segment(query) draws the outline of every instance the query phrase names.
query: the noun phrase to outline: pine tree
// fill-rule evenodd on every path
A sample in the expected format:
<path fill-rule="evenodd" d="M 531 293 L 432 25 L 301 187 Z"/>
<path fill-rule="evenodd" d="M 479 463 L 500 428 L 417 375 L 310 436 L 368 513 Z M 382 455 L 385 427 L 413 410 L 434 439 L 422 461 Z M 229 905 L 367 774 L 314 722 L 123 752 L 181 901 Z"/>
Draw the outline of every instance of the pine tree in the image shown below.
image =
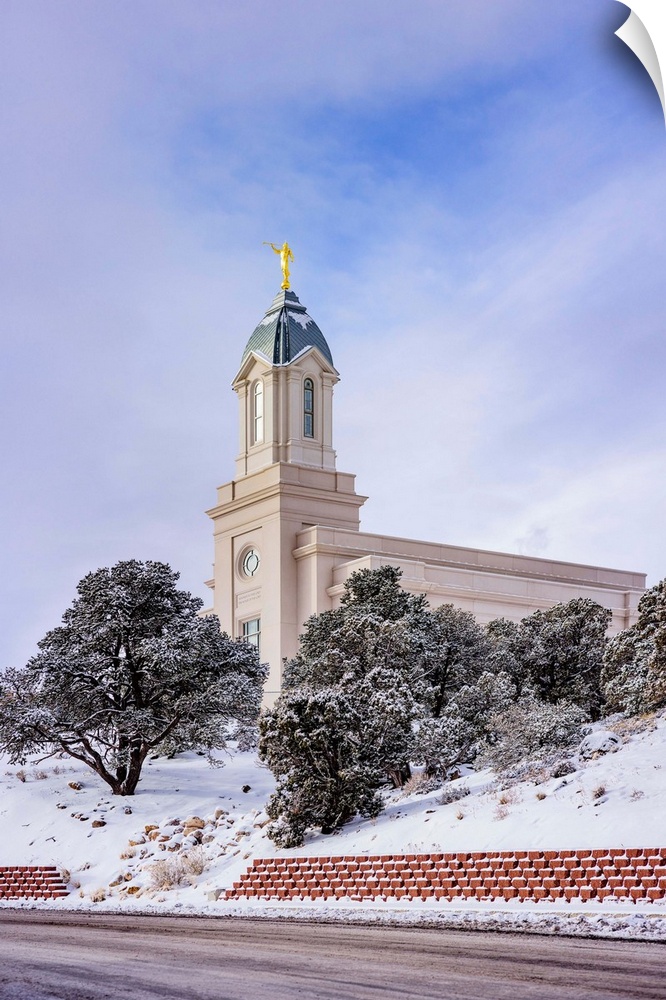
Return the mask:
<path fill-rule="evenodd" d="M 383 806 L 376 790 L 381 779 L 381 770 L 369 744 L 359 737 L 363 725 L 358 703 L 349 693 L 333 688 L 314 689 L 304 686 L 284 693 L 273 708 L 263 713 L 260 723 L 259 755 L 277 778 L 277 787 L 266 808 L 274 822 L 268 832 L 279 847 L 293 847 L 301 844 L 308 827 L 320 827 L 323 833 L 333 832 L 358 812 L 366 816 L 377 816 Z"/>
<path fill-rule="evenodd" d="M 608 711 L 624 711 L 631 715 L 656 709 L 666 704 L 666 579 L 662 581 L 643 594 L 638 606 L 638 618 L 633 626 L 610 639 L 605 653 L 601 681 Z"/>
<path fill-rule="evenodd" d="M 260 755 L 278 778 L 278 788 L 269 808 L 276 821 L 270 834 L 280 843 L 296 844 L 309 824 L 331 830 L 358 811 L 367 816 L 382 807 L 377 789 L 388 781 L 398 787 L 409 777 L 416 736 L 431 689 L 425 677 L 429 646 L 423 628 L 426 605 L 424 599 L 406 594 L 399 586 L 400 571 L 390 566 L 374 571 L 362 570 L 348 578 L 339 608 L 312 617 L 306 624 L 298 657 L 285 666 L 285 691 L 261 721 Z"/>
<path fill-rule="evenodd" d="M 431 688 L 430 701 L 432 716 L 437 719 L 442 714 L 450 698 L 462 687 L 471 683 L 481 675 L 489 652 L 489 645 L 483 629 L 470 612 L 463 611 L 451 604 L 443 604 L 432 611 L 422 612 L 420 632 L 426 645 L 425 652 L 426 678 Z"/>
<path fill-rule="evenodd" d="M 64 614 L 62 625 L 49 632 L 39 644 L 40 652 L 22 669 L 7 670 L 0 678 L 0 746 L 14 762 L 24 762 L 29 754 L 63 752 L 85 763 L 110 786 L 113 794 L 131 795 L 135 792 L 146 756 L 168 746 L 211 751 L 224 746 L 228 726 L 234 720 L 242 726 L 256 722 L 266 673 L 253 647 L 222 634 L 216 616 L 199 617 L 203 601 L 175 587 L 179 576 L 166 563 L 127 561 L 88 574 L 77 586 L 78 597 Z"/>
<path fill-rule="evenodd" d="M 577 598 L 565 603 L 557 604 L 545 611 L 538 611 L 522 620 L 521 627 L 524 662 L 532 689 L 538 698 L 553 704 L 563 701 L 578 705 L 594 719 L 599 717 L 602 701 L 600 677 L 606 643 L 606 633 L 613 613 L 588 598 Z"/>

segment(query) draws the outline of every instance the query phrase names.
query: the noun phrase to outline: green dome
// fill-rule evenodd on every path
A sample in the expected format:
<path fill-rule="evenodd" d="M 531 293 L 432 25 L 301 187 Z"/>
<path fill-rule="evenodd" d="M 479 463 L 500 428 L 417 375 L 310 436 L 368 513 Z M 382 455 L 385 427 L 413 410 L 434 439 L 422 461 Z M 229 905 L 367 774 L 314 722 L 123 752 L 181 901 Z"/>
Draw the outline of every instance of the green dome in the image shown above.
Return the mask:
<path fill-rule="evenodd" d="M 317 325 L 308 314 L 296 295 L 290 290 L 281 290 L 275 298 L 262 320 L 257 326 L 248 341 L 241 361 L 241 365 L 250 352 L 256 352 L 267 358 L 274 365 L 287 365 L 305 350 L 311 347 L 317 348 L 333 367 L 333 360 L 327 341 Z"/>

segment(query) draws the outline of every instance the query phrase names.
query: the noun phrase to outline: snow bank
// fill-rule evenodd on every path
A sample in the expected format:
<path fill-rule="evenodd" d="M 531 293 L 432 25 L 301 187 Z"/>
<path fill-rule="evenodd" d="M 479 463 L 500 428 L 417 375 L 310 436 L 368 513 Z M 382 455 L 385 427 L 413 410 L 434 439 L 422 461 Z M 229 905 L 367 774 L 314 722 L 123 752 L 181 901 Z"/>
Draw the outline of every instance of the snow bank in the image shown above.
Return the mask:
<path fill-rule="evenodd" d="M 170 912 L 321 919 L 434 921 L 438 925 L 467 926 L 466 921 L 497 920 L 527 924 L 537 920 L 554 933 L 569 933 L 574 924 L 590 933 L 633 934 L 638 918 L 653 936 L 662 936 L 664 904 L 585 903 L 579 925 L 570 904 L 539 904 L 533 911 L 518 902 L 490 910 L 487 903 L 444 904 L 429 902 L 360 904 L 345 900 L 326 903 L 215 902 L 207 896 L 233 885 L 254 857 L 342 855 L 663 846 L 663 818 L 666 814 L 666 720 L 661 716 L 643 724 L 625 723 L 619 751 L 576 762 L 576 771 L 559 778 L 539 775 L 504 789 L 489 771 L 465 774 L 451 786 L 469 788 L 469 795 L 443 806 L 441 790 L 422 795 L 387 794 L 386 810 L 376 821 L 356 819 L 335 835 L 310 834 L 303 848 L 279 852 L 267 837 L 264 804 L 273 787 L 272 775 L 249 753 L 234 754 L 219 768 L 210 768 L 202 757 L 192 753 L 148 762 L 135 797 L 111 797 L 97 777 L 75 761 L 54 759 L 20 768 L 2 762 L 0 777 L 0 864 L 54 864 L 69 874 L 71 891 L 69 899 L 39 905 L 60 908 Z M 167 859 L 183 859 L 194 850 L 203 862 L 203 872 L 184 871 L 181 883 L 168 890 L 153 887 L 152 865 Z M 202 826 L 187 828 L 188 817 L 201 819 Z"/>

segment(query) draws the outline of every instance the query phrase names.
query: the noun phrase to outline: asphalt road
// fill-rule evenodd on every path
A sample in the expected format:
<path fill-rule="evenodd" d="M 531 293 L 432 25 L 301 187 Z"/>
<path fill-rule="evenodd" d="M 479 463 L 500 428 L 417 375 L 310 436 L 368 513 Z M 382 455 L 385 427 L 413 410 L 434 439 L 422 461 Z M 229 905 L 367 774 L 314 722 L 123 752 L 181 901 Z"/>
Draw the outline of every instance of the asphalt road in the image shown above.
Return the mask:
<path fill-rule="evenodd" d="M 0 911 L 0 999 L 7 1000 L 116 1000 L 121 997 L 142 1000 L 291 1000 L 298 997 L 310 1000 L 412 1000 L 418 998 L 493 1000 L 536 998 L 543 1000 L 666 998 L 666 946 L 651 943 L 557 938 L 521 935 L 269 921 L 62 914 L 56 917 L 32 912 Z"/>

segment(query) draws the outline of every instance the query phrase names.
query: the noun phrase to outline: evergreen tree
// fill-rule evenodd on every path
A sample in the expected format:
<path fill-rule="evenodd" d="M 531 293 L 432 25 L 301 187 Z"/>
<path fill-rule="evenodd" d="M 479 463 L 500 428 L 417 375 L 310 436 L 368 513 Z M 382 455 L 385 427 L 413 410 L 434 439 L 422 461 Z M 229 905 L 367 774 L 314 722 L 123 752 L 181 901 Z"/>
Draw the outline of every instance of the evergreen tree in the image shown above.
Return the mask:
<path fill-rule="evenodd" d="M 480 676 L 489 652 L 489 644 L 483 629 L 471 613 L 455 607 L 451 604 L 443 604 L 432 611 L 423 609 L 419 621 L 421 640 L 424 645 L 425 675 L 431 689 L 429 701 L 432 715 L 435 719 L 441 716 L 450 698 L 464 685 L 468 685 Z"/>
<path fill-rule="evenodd" d="M 306 683 L 319 687 L 337 684 L 350 674 L 357 678 L 363 677 L 367 670 L 368 658 L 373 656 L 373 634 L 380 632 L 385 623 L 403 620 L 408 616 L 417 614 L 426 604 L 425 599 L 407 594 L 399 585 L 401 570 L 390 565 L 376 570 L 358 570 L 346 581 L 339 608 L 311 616 L 305 624 L 305 631 L 300 637 L 300 647 L 298 656 L 284 665 L 283 686 L 287 689 Z"/>
<path fill-rule="evenodd" d="M 522 620 L 521 625 L 525 663 L 531 686 L 537 698 L 555 704 L 562 701 L 578 705 L 594 719 L 599 717 L 602 701 L 600 677 L 606 643 L 606 632 L 613 613 L 588 598 L 577 598 L 563 604 L 557 604 L 545 611 L 538 611 Z"/>
<path fill-rule="evenodd" d="M 398 567 L 385 566 L 375 570 L 364 569 L 354 572 L 345 583 L 344 591 L 341 597 L 341 605 L 342 613 L 351 608 L 357 614 L 364 611 L 377 615 L 384 621 L 396 621 L 405 617 L 409 611 L 425 605 L 425 597 L 408 594 L 400 585 L 402 572 Z"/>
<path fill-rule="evenodd" d="M 232 720 L 245 726 L 256 721 L 266 672 L 253 647 L 222 634 L 216 616 L 199 617 L 203 601 L 175 587 L 179 576 L 165 563 L 132 561 L 90 573 L 77 585 L 78 597 L 64 614 L 62 625 L 49 632 L 39 644 L 40 651 L 24 669 L 8 670 L 0 678 L 0 748 L 9 754 L 12 761 L 24 763 L 28 754 L 63 752 L 85 763 L 107 783 L 115 795 L 134 795 L 146 755 L 175 744 L 182 748 L 212 750 L 225 746 L 225 733 Z"/>
<path fill-rule="evenodd" d="M 519 625 L 500 619 L 484 630 L 469 613 L 448 604 L 431 610 L 423 596 L 409 595 L 399 587 L 400 571 L 392 567 L 357 572 L 347 580 L 339 608 L 312 617 L 306 624 L 298 656 L 285 666 L 285 692 L 261 722 L 260 754 L 279 780 L 270 804 L 271 834 L 282 846 L 298 844 L 310 824 L 333 830 L 357 811 L 369 816 L 382 807 L 377 791 L 387 779 L 396 787 L 410 775 L 410 763 L 424 764 L 427 777 L 443 781 L 452 766 L 474 759 L 480 748 L 502 743 L 498 755 L 511 757 L 510 733 L 524 721 L 526 737 L 515 745 L 523 752 L 568 744 L 585 714 L 582 710 L 598 712 L 600 666 L 610 612 L 587 600 L 577 600 L 525 618 Z"/>
<path fill-rule="evenodd" d="M 408 595 L 400 586 L 400 570 L 392 567 L 354 572 L 346 583 L 339 608 L 312 617 L 306 624 L 298 656 L 285 666 L 285 692 L 261 722 L 260 754 L 278 777 L 278 788 L 269 808 L 276 821 L 271 834 L 281 843 L 298 844 L 306 826 L 344 822 L 354 812 L 381 808 L 378 789 L 386 780 L 398 787 L 410 776 L 410 762 L 423 762 L 431 775 L 443 777 L 448 767 L 469 755 L 477 737 L 479 705 L 488 694 L 470 690 L 479 678 L 488 646 L 485 634 L 472 615 L 448 605 L 432 610 L 423 596 Z M 460 703 L 446 713 L 446 706 L 460 692 Z M 487 690 L 501 682 L 489 676 Z"/>
<path fill-rule="evenodd" d="M 486 663 L 487 669 L 496 674 L 502 673 L 508 675 L 514 685 L 517 699 L 530 684 L 530 677 L 528 667 L 528 656 L 531 644 L 530 638 L 521 624 L 503 618 L 493 620 L 487 624 L 486 631 L 489 647 Z"/>
<path fill-rule="evenodd" d="M 400 571 L 390 566 L 375 571 L 361 570 L 347 581 L 340 608 L 312 617 L 306 624 L 298 657 L 285 666 L 286 690 L 261 721 L 260 754 L 278 778 L 277 793 L 271 801 L 271 814 L 277 819 L 271 831 L 280 843 L 298 843 L 305 822 L 330 828 L 345 821 L 354 812 L 382 807 L 376 790 L 388 780 L 397 787 L 408 778 L 419 722 L 424 716 L 430 688 L 424 676 L 429 644 L 423 633 L 425 599 L 406 594 L 399 586 Z M 325 735 L 327 726 L 331 729 L 328 744 Z"/>
<path fill-rule="evenodd" d="M 300 846 L 307 828 L 317 826 L 325 833 L 332 832 L 358 812 L 366 816 L 377 816 L 383 807 L 377 791 L 382 771 L 370 745 L 358 737 L 363 725 L 357 700 L 348 693 L 334 688 L 314 689 L 304 686 L 284 693 L 273 708 L 263 713 L 260 723 L 259 753 L 277 779 L 277 787 L 267 806 L 268 814 L 274 821 L 268 833 L 279 847 Z"/>
<path fill-rule="evenodd" d="M 610 640 L 606 649 L 601 680 L 608 711 L 623 711 L 632 714 L 654 710 L 666 704 L 666 579 L 662 581 L 643 594 L 638 606 L 638 618 L 633 626 L 621 632 Z"/>

